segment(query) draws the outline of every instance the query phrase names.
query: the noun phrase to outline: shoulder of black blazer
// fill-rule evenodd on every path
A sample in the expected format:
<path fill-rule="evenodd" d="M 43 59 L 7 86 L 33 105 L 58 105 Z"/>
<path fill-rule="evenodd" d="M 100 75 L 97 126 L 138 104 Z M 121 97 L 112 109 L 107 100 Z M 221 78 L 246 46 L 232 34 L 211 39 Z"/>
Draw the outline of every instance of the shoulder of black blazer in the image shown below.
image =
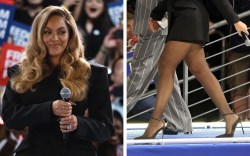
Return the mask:
<path fill-rule="evenodd" d="M 213 3 L 217 8 L 223 16 L 227 21 L 229 24 L 233 24 L 239 21 L 239 17 L 237 15 L 234 11 L 231 4 L 230 4 L 228 0 L 212 0 Z M 150 17 L 154 19 L 155 20 L 159 21 L 163 18 L 166 11 L 168 12 L 169 20 L 171 17 L 171 11 L 170 11 L 173 4 L 173 0 L 164 0 L 159 3 L 158 3 L 157 7 L 153 9 L 150 15 Z M 177 2 L 184 6 L 190 4 L 184 1 L 179 1 Z M 224 9 L 221 9 L 222 8 Z M 169 22 L 170 24 L 170 21 Z"/>

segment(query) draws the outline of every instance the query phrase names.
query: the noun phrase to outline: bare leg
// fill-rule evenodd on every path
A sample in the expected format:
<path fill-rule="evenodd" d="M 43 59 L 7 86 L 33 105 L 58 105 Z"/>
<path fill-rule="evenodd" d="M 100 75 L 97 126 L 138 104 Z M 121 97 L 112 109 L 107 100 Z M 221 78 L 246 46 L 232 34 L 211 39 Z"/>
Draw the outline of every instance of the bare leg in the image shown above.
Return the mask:
<path fill-rule="evenodd" d="M 173 78 L 177 66 L 183 59 L 188 52 L 191 47 L 189 43 L 180 42 L 174 41 L 170 41 L 166 43 L 165 48 L 162 54 L 161 54 L 158 66 L 159 70 L 159 80 L 157 86 L 157 94 L 155 106 L 152 115 L 153 118 L 160 119 L 163 113 L 166 104 L 169 99 L 170 96 L 173 88 L 174 79 Z M 147 136 L 150 137 L 154 135 L 156 131 L 163 127 L 163 123 L 159 121 L 154 120 L 150 120 L 147 128 L 143 136 Z"/>
<path fill-rule="evenodd" d="M 189 69 L 192 73 L 202 85 L 206 91 L 207 93 L 218 108 L 221 113 L 221 114 L 225 114 L 232 113 L 232 111 L 227 103 L 226 99 L 221 89 L 221 87 L 218 81 L 215 77 L 211 72 L 205 60 L 204 54 L 204 50 L 201 45 L 196 44 L 192 44 L 192 47 L 190 52 L 186 55 L 185 60 L 189 68 Z M 232 124 L 238 119 L 237 115 L 233 114 L 231 115 L 224 116 L 226 123 L 226 133 L 230 135 L 232 128 Z"/>
<path fill-rule="evenodd" d="M 174 41 L 168 41 L 159 61 L 159 80 L 157 89 L 157 93 L 156 102 L 152 115 L 152 117 L 158 119 L 162 116 L 165 105 L 168 100 L 173 88 L 173 76 L 177 66 L 184 58 L 191 71 L 201 83 L 207 92 L 222 114 L 233 113 L 227 103 L 226 99 L 217 80 L 211 72 L 205 60 L 204 51 L 201 45 L 182 42 Z M 163 126 L 161 122 L 154 120 L 150 120 L 147 128 L 143 136 L 152 136 Z M 229 134 L 231 133 L 233 123 L 238 119 L 237 115 L 228 115 L 224 116 L 226 123 L 226 133 Z"/>

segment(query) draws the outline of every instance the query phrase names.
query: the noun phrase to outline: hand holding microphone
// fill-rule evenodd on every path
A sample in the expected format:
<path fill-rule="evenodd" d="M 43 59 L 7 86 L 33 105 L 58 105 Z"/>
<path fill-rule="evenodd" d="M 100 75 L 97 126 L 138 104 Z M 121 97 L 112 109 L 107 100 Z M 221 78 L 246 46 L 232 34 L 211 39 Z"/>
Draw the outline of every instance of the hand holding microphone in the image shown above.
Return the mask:
<path fill-rule="evenodd" d="M 60 94 L 62 98 L 62 100 L 57 100 L 52 103 L 52 109 L 54 114 L 60 117 L 60 128 L 63 133 L 63 139 L 66 140 L 68 139 L 68 135 L 67 133 L 75 130 L 77 126 L 77 118 L 73 115 L 72 114 L 72 104 L 75 104 L 71 102 L 70 101 L 71 91 L 67 88 L 65 87 L 61 89 Z"/>
<path fill-rule="evenodd" d="M 245 44 L 248 48 L 250 45 L 250 41 L 248 37 L 249 34 L 247 25 L 244 23 L 240 21 L 236 23 L 235 22 L 234 26 L 239 35 L 240 36 L 244 38 L 245 40 Z"/>
<path fill-rule="evenodd" d="M 250 45 L 250 41 L 246 33 L 242 32 L 241 33 L 242 36 L 245 40 L 245 44 L 248 48 Z"/>
<path fill-rule="evenodd" d="M 61 118 L 60 123 L 60 128 L 62 132 L 62 133 L 66 134 L 65 133 L 71 132 L 77 129 L 77 119 L 75 115 L 69 115 L 71 116 Z M 63 136 L 64 138 L 66 137 L 64 136 Z"/>
<path fill-rule="evenodd" d="M 63 117 L 67 117 L 71 115 L 72 111 L 72 107 L 70 102 L 66 102 L 62 100 L 57 100 L 52 103 L 52 108 L 53 112 L 56 116 Z"/>
<path fill-rule="evenodd" d="M 242 32 L 247 35 L 249 35 L 248 29 L 246 24 L 240 21 L 238 21 L 238 22 L 234 24 L 234 26 L 239 35 L 239 36 L 243 37 L 244 37 L 244 35 L 242 36 Z"/>

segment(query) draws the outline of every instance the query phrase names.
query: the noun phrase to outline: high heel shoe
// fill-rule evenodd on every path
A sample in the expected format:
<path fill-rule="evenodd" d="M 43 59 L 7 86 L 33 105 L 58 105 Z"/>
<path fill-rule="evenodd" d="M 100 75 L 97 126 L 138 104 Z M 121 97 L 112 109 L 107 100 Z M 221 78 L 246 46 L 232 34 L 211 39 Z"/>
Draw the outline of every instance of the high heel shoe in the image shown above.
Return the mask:
<path fill-rule="evenodd" d="M 152 121 L 153 120 L 161 121 L 163 124 L 163 126 L 159 129 L 151 136 L 146 136 L 145 133 L 141 136 L 134 138 L 135 139 L 155 139 L 155 138 L 158 133 L 158 132 L 162 130 L 162 140 L 164 135 L 163 132 L 163 131 L 165 127 L 165 123 L 163 119 L 158 119 L 151 117 Z"/>
<path fill-rule="evenodd" d="M 242 125 L 241 119 L 237 114 L 238 118 L 233 124 L 231 129 L 231 133 L 229 134 L 226 133 L 218 136 L 216 136 L 216 138 L 231 137 L 235 136 L 234 135 L 235 130 L 238 123 L 240 123 L 241 125 L 242 131 L 244 135 L 244 130 Z M 223 116 L 234 114 L 235 113 L 227 113 L 229 114 L 224 114 Z"/>

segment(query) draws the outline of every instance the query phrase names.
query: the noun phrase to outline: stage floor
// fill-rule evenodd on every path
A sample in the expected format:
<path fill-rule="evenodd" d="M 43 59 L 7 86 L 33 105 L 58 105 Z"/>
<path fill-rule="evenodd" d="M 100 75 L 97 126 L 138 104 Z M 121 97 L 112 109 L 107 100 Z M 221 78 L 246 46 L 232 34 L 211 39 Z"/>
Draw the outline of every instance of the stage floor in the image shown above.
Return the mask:
<path fill-rule="evenodd" d="M 225 124 L 224 122 L 211 122 L 207 123 L 195 122 L 197 123 L 193 123 L 193 130 L 192 134 L 188 134 L 178 133 L 178 135 L 164 135 L 164 139 L 182 139 L 201 138 L 214 138 L 218 135 L 225 133 L 225 128 L 224 130 Z M 127 131 L 127 138 L 128 142 L 132 141 L 135 137 L 142 135 L 147 125 L 145 122 L 144 124 L 138 123 L 139 124 L 134 123 L 132 124 L 128 124 L 126 125 Z M 235 137 L 239 138 L 244 137 L 250 137 L 250 122 L 242 122 L 245 134 L 242 133 L 242 128 L 241 130 L 240 124 L 238 124 L 235 133 Z M 161 139 L 162 135 L 162 134 L 160 131 L 156 137 L 156 139 Z"/>
<path fill-rule="evenodd" d="M 160 131 L 155 139 L 139 140 L 134 140 L 134 138 L 143 134 L 147 124 L 127 124 L 127 138 L 126 142 L 127 146 L 127 156 L 141 156 L 139 155 L 148 156 L 204 156 L 223 156 L 221 155 L 230 156 L 242 156 L 249 155 L 250 151 L 250 122 L 242 122 L 244 128 L 245 134 L 243 134 L 239 123 L 236 129 L 234 138 L 215 138 L 216 136 L 224 133 L 225 122 L 215 122 L 213 123 L 193 123 L 193 134 L 186 134 L 180 133 L 177 135 L 164 135 L 164 139 L 161 139 L 162 134 Z"/>

